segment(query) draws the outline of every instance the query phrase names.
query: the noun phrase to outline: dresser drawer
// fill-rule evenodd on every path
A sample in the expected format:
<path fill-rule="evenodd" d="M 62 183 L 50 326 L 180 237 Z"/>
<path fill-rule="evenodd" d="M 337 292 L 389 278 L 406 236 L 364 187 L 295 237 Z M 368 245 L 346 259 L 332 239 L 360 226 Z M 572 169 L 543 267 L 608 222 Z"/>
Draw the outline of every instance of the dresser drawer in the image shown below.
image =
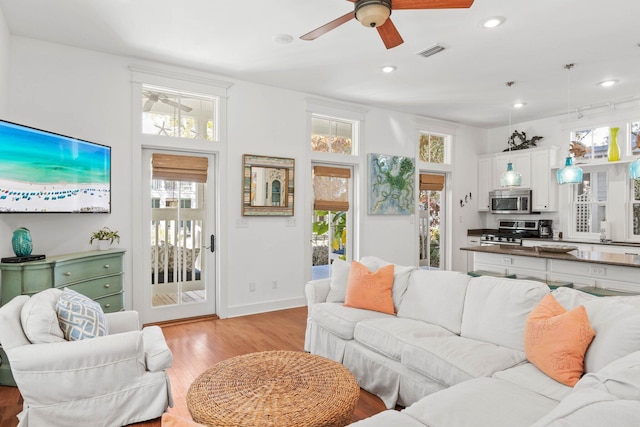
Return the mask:
<path fill-rule="evenodd" d="M 123 298 L 123 292 L 117 294 L 95 299 L 95 301 L 99 303 L 105 313 L 110 313 L 115 312 L 122 311 L 124 307 Z"/>
<path fill-rule="evenodd" d="M 123 272 L 122 256 L 118 254 L 116 255 L 100 257 L 93 259 L 84 259 L 79 262 L 63 262 L 57 263 L 54 269 L 54 281 L 57 287 L 61 287 L 71 283 L 82 281 L 88 279 L 119 273 Z"/>
<path fill-rule="evenodd" d="M 92 299 L 95 299 L 121 292 L 123 289 L 123 273 L 119 274 L 87 280 L 82 282 L 69 285 L 63 287 L 74 290 Z"/>

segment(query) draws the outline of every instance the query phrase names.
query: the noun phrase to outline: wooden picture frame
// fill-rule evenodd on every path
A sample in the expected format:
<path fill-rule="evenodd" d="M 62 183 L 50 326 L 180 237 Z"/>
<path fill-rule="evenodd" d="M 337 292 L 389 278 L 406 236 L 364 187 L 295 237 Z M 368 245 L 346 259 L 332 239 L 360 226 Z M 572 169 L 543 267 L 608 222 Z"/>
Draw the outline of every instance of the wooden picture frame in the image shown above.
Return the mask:
<path fill-rule="evenodd" d="M 291 158 L 286 158 L 243 154 L 243 191 L 242 216 L 294 216 L 294 202 L 295 160 Z"/>

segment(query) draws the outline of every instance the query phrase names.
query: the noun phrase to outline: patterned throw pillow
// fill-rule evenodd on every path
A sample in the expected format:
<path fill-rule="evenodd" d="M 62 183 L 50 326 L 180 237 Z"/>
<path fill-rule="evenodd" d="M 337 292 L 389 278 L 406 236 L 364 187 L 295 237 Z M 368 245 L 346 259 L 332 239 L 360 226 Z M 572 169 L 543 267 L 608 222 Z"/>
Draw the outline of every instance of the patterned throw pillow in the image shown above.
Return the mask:
<path fill-rule="evenodd" d="M 56 304 L 56 310 L 58 317 L 58 322 L 64 334 L 64 338 L 69 341 L 73 341 L 108 335 L 107 322 L 100 304 L 77 292 L 66 288 Z"/>

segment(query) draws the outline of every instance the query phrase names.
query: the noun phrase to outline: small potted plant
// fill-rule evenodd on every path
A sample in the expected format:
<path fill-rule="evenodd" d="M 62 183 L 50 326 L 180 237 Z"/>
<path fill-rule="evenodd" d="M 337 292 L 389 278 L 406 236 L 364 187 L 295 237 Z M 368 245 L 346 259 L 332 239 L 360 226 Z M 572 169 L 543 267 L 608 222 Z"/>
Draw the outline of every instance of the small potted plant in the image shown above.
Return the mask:
<path fill-rule="evenodd" d="M 109 228 L 105 226 L 101 229 L 92 233 L 90 239 L 90 244 L 92 244 L 94 240 L 98 240 L 98 247 L 100 250 L 104 250 L 108 249 L 111 244 L 115 241 L 119 243 L 120 241 L 120 237 L 118 231 L 114 231 Z"/>

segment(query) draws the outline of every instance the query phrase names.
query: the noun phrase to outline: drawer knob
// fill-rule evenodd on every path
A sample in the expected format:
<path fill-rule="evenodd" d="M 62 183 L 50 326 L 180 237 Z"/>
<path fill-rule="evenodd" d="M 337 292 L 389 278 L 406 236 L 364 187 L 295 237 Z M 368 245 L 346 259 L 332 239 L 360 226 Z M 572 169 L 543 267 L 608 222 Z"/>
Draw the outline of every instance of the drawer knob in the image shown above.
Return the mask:
<path fill-rule="evenodd" d="M 65 272 L 64 275 L 68 277 L 71 276 L 71 272 L 69 271 Z"/>
<path fill-rule="evenodd" d="M 105 264 L 104 267 L 106 269 L 110 268 L 110 265 L 109 264 Z"/>
<path fill-rule="evenodd" d="M 104 287 L 106 288 L 110 288 L 110 284 L 105 284 Z"/>
<path fill-rule="evenodd" d="M 105 304 L 105 308 L 110 308 L 111 304 L 110 303 L 106 303 L 108 304 Z"/>

